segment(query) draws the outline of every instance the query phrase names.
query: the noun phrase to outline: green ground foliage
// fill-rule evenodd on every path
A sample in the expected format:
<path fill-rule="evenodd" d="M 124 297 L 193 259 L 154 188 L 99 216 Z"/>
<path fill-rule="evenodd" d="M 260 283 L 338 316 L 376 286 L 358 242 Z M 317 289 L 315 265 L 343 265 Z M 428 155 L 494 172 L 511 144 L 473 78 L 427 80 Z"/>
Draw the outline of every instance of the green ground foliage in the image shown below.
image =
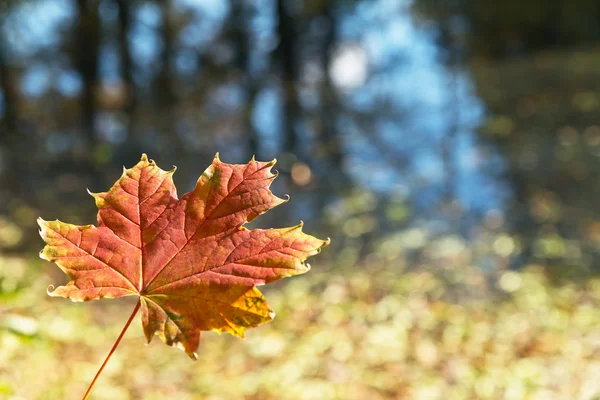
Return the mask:
<path fill-rule="evenodd" d="M 129 399 L 376 399 L 592 399 L 600 393 L 598 353 L 600 349 L 600 279 L 591 278 L 578 282 L 550 282 L 542 268 L 531 264 L 519 272 L 502 269 L 485 274 L 481 268 L 469 265 L 474 253 L 455 236 L 432 239 L 416 266 L 406 267 L 405 247 L 420 245 L 419 232 L 412 230 L 380 241 L 376 256 L 368 256 L 366 262 L 353 263 L 343 250 L 336 259 L 316 261 L 311 273 L 264 289 L 277 316 L 274 322 L 248 332 L 246 340 L 210 333 L 203 335 L 196 363 L 181 352 L 166 348 L 157 338 L 146 347 L 139 321 L 133 324 L 96 386 L 93 399 Z M 3 257 L 0 282 L 0 397 L 10 399 L 78 399 L 83 393 L 134 306 L 134 298 L 80 304 L 45 296 L 46 285 L 61 279 L 59 270 L 42 261 Z M 506 252 L 514 244 L 507 236 L 491 239 L 489 251 Z"/>

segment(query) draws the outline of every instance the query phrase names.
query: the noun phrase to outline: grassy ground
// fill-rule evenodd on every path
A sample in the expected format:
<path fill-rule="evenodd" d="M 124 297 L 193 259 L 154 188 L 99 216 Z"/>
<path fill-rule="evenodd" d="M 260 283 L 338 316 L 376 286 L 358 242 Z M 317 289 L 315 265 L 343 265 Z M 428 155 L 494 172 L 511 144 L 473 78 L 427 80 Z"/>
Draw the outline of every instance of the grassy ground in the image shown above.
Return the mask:
<path fill-rule="evenodd" d="M 540 268 L 531 265 L 520 272 L 505 272 L 490 280 L 475 268 L 446 269 L 434 274 L 431 268 L 418 268 L 398 274 L 390 262 L 345 268 L 342 273 L 327 271 L 323 265 L 307 274 L 263 289 L 277 315 L 273 323 L 248 331 L 246 340 L 206 332 L 200 345 L 198 362 L 191 361 L 183 352 L 166 346 L 157 338 L 145 346 L 138 318 L 132 326 L 93 391 L 92 399 L 212 399 L 522 399 L 595 399 L 600 395 L 600 315 L 596 309 L 600 301 L 600 280 L 551 286 Z M 51 265 L 17 258 L 4 258 L 0 282 L 0 399 L 79 399 L 120 331 L 135 303 L 135 298 L 80 304 L 45 296 L 45 289 L 52 281 L 61 282 L 58 274 L 50 276 Z"/>

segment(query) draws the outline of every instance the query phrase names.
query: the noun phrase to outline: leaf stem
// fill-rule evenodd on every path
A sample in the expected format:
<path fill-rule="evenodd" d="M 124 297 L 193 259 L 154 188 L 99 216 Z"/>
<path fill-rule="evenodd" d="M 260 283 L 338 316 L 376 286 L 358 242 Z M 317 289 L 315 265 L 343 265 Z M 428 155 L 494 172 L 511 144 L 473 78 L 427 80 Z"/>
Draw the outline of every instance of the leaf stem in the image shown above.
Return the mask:
<path fill-rule="evenodd" d="M 88 388 L 82 399 L 82 400 L 86 400 L 89 396 L 92 389 L 107 363 L 118 346 L 120 342 L 127 330 L 134 318 L 140 307 L 141 303 L 139 299 L 132 313 L 113 346 L 94 378 Z"/>

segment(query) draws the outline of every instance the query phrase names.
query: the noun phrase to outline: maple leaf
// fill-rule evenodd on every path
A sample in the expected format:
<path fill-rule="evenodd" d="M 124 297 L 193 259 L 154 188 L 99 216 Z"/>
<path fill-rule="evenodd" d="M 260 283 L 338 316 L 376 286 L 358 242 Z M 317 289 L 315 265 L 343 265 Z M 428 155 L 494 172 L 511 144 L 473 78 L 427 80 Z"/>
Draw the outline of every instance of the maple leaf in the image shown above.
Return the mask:
<path fill-rule="evenodd" d="M 142 311 L 143 330 L 148 343 L 156 333 L 166 344 L 179 346 L 195 360 L 201 331 L 210 330 L 229 333 L 242 337 L 245 329 L 270 321 L 274 315 L 262 294 L 255 286 L 269 283 L 285 277 L 307 272 L 311 268 L 305 261 L 307 257 L 315 254 L 330 242 L 302 233 L 302 223 L 292 228 L 247 230 L 243 225 L 265 212 L 287 201 L 274 195 L 269 188 L 276 175 L 270 171 L 275 162 L 259 162 L 252 159 L 248 164 L 234 165 L 221 162 L 217 154 L 213 162 L 198 180 L 194 190 L 178 199 L 173 181 L 174 170 L 164 171 L 144 154 L 139 163 L 130 169 L 125 169 L 121 177 L 108 192 L 92 194 L 98 208 L 98 227 L 91 225 L 79 226 L 61 222 L 38 219 L 41 237 L 47 244 L 40 254 L 41 258 L 55 263 L 72 279 L 67 285 L 48 290 L 48 294 L 81 301 L 139 295 L 139 302 L 126 327 L 139 307 Z"/>

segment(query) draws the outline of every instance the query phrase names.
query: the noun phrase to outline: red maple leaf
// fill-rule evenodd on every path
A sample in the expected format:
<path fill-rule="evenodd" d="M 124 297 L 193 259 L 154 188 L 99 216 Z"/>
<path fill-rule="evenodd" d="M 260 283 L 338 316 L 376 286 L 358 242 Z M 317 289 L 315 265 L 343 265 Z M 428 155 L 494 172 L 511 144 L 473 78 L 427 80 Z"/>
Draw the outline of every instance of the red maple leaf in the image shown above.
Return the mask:
<path fill-rule="evenodd" d="M 172 177 L 175 170 L 163 171 L 144 155 L 136 166 L 127 170 L 108 192 L 93 194 L 98 208 L 98 227 L 91 225 L 81 226 L 55 221 L 38 220 L 41 236 L 47 244 L 40 254 L 43 259 L 56 263 L 71 279 L 70 283 L 47 292 L 51 296 L 60 296 L 76 301 L 138 296 L 139 301 L 126 328 L 137 311 L 141 307 L 143 329 L 148 343 L 156 333 L 166 344 L 179 346 L 194 359 L 202 329 L 225 332 L 242 337 L 245 329 L 270 321 L 274 315 L 263 296 L 255 286 L 269 283 L 285 277 L 307 272 L 311 267 L 304 261 L 330 242 L 302 233 L 302 224 L 290 228 L 248 230 L 242 226 L 261 214 L 287 201 L 273 195 L 269 188 L 276 175 L 270 171 L 275 162 L 258 162 L 253 159 L 248 164 L 234 165 L 221 162 L 217 156 L 198 180 L 195 189 L 178 199 Z"/>

